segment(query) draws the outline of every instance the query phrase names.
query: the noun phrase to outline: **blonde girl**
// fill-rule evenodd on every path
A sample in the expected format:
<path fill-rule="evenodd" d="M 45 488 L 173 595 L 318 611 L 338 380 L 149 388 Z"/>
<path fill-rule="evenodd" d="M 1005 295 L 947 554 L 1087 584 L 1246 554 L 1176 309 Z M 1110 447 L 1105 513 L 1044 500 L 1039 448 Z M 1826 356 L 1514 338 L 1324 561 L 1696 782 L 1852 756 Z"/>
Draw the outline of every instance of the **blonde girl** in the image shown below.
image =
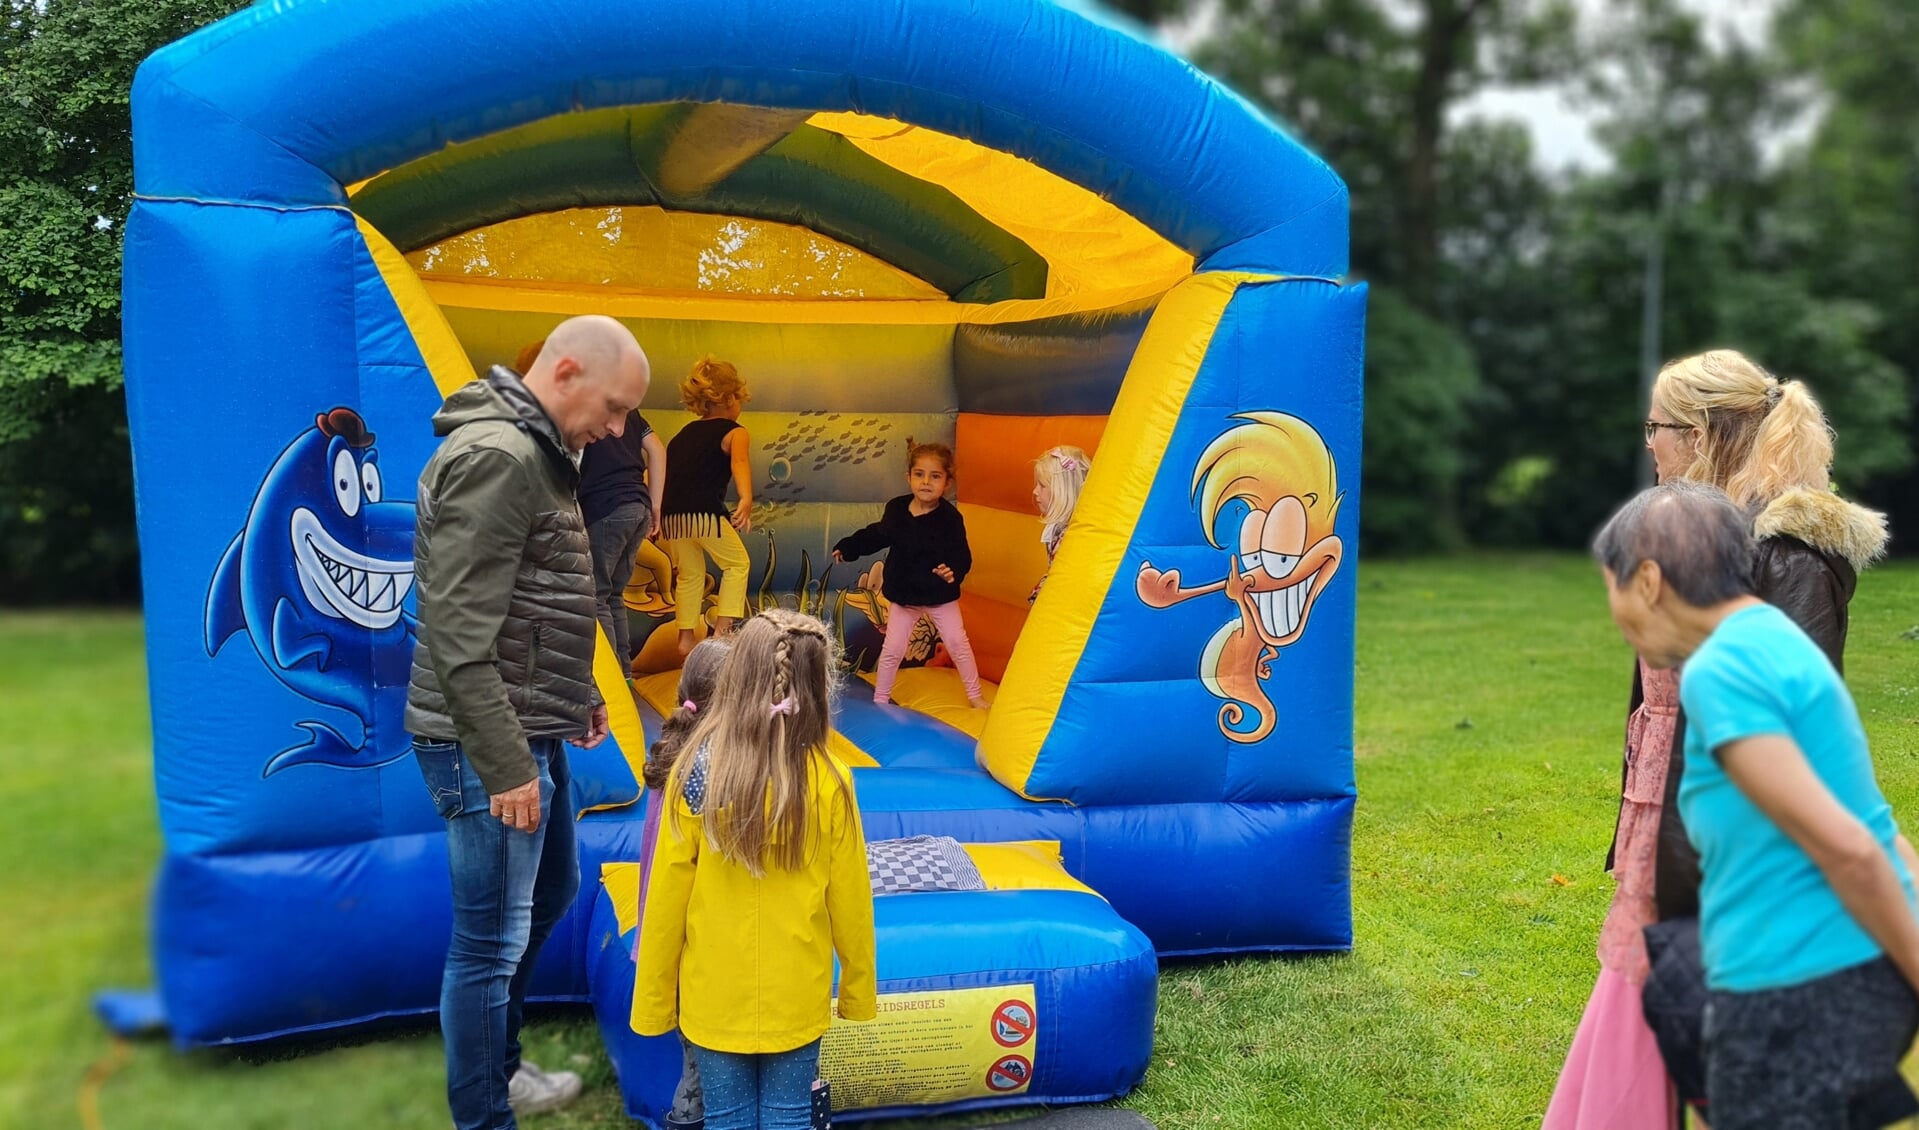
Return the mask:
<path fill-rule="evenodd" d="M 1035 462 L 1033 498 L 1043 520 L 1041 539 L 1047 553 L 1049 570 L 1074 511 L 1090 467 L 1090 459 L 1082 449 L 1068 444 L 1047 449 Z M 1029 604 L 1035 601 L 1045 580 L 1044 574 L 1029 595 Z"/>
<path fill-rule="evenodd" d="M 695 364 L 680 388 L 681 402 L 699 418 L 681 429 L 667 447 L 668 476 L 660 507 L 660 530 L 678 575 L 675 598 L 679 653 L 683 656 L 693 649 L 702 612 L 708 556 L 721 568 L 715 633 L 724 637 L 744 614 L 749 560 L 739 534 L 750 531 L 753 502 L 750 437 L 737 420 L 751 395 L 734 364 L 708 357 Z M 729 512 L 724 500 L 729 480 L 738 492 L 738 504 Z"/>
<path fill-rule="evenodd" d="M 827 753 L 835 650 L 822 622 L 777 608 L 752 618 L 736 633 L 709 706 L 702 709 L 666 782 L 671 809 L 655 850 L 641 934 L 631 1022 L 640 1035 L 661 1035 L 677 1027 L 693 1046 L 703 1087 L 707 1130 L 810 1126 L 810 1088 L 818 1076 L 819 1041 L 833 1018 L 835 953 L 840 961 L 837 1015 L 846 1020 L 871 1020 L 876 1014 L 873 903 L 863 835 L 850 772 Z"/>

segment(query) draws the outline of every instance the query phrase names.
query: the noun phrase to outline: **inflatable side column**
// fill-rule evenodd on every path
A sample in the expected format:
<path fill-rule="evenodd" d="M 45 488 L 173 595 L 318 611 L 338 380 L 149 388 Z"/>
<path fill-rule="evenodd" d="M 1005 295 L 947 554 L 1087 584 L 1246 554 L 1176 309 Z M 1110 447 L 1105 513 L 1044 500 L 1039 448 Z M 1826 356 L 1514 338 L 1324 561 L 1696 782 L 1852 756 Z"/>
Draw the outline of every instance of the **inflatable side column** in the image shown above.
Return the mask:
<path fill-rule="evenodd" d="M 1351 943 L 1348 845 L 1352 803 L 1352 677 L 1364 290 L 1319 281 L 1209 272 L 1185 281 L 1160 302 L 1122 386 L 1071 527 L 1015 652 L 981 743 L 982 758 L 997 778 L 1033 799 L 1065 799 L 1085 808 L 1090 827 L 1116 806 L 1184 804 L 1239 849 L 1183 859 L 1182 842 L 1142 843 L 1130 857 L 1105 856 L 1110 874 L 1087 873 L 1089 883 L 1165 889 L 1165 906 L 1196 910 L 1188 889 L 1196 881 L 1219 893 L 1198 910 L 1218 928 L 1192 930 L 1212 947 L 1339 948 Z M 1156 939 L 1171 936 L 1155 922 L 1140 922 Z"/>
<path fill-rule="evenodd" d="M 397 718 L 412 635 L 405 611 L 411 579 L 411 480 L 383 459 L 381 426 L 363 412 L 357 357 L 354 254 L 360 242 L 350 215 L 340 208 L 292 209 L 143 198 L 130 217 L 126 246 L 126 368 L 140 519 L 156 775 L 166 853 L 155 903 L 156 965 L 175 1034 L 187 1043 L 288 1026 L 289 985 L 316 983 L 316 947 L 281 936 L 269 909 L 308 878 L 316 884 L 301 894 L 343 918 L 324 933 L 379 935 L 413 913 L 410 898 L 346 898 L 328 881 L 363 871 L 368 841 L 434 827 Z"/>

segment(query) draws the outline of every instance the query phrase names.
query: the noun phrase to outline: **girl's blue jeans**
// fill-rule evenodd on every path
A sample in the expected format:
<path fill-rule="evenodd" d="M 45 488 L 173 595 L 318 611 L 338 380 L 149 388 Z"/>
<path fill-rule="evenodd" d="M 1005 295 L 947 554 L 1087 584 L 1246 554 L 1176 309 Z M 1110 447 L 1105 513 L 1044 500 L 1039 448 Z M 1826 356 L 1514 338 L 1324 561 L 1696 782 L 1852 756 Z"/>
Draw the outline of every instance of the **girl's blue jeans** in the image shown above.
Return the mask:
<path fill-rule="evenodd" d="M 695 1046 L 705 1105 L 705 1130 L 808 1130 L 811 1125 L 811 1087 L 818 1078 L 820 1042 L 816 1041 L 788 1052 L 765 1054 L 738 1054 L 713 1051 Z"/>

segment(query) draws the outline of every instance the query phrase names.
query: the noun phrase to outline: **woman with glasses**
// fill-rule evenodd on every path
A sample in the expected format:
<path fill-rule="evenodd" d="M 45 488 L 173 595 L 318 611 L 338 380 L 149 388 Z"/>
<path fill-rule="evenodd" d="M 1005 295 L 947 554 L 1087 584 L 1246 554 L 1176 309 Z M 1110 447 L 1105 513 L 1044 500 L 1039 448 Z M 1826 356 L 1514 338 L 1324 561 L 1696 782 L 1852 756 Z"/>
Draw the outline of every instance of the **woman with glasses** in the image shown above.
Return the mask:
<path fill-rule="evenodd" d="M 1704 1109 L 1704 1070 L 1700 1050 L 1705 989 L 1697 942 L 1699 863 L 1678 812 L 1677 796 L 1684 763 L 1678 671 L 1649 669 L 1642 661 L 1635 669 L 1627 726 L 1619 817 L 1606 865 L 1617 884 L 1597 945 L 1601 969 L 1548 1109 L 1546 1130 L 1677 1126 L 1679 1101 Z M 1830 488 L 1833 434 L 1810 390 L 1800 381 L 1780 381 L 1739 352 L 1719 349 L 1668 363 L 1657 376 L 1643 433 L 1661 482 L 1692 481 L 1719 487 L 1751 516 L 1757 543 L 1752 578 L 1755 594 L 1787 613 L 1841 668 L 1851 599 L 1859 571 L 1884 551 L 1885 517 L 1840 499 Z M 1660 990 L 1658 1037 L 1648 1021 L 1644 988 L 1651 974 Z M 1653 971 L 1643 931 L 1656 923 L 1662 943 L 1660 969 Z"/>

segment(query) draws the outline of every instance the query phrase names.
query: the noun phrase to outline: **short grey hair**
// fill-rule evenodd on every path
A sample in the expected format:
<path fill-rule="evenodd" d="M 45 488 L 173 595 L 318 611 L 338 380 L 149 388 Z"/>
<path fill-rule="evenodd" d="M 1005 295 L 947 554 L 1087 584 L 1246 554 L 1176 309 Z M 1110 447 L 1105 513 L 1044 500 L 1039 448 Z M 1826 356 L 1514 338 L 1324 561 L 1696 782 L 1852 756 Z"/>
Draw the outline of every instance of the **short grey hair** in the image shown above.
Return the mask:
<path fill-rule="evenodd" d="M 1683 601 L 1697 608 L 1717 605 L 1751 593 L 1754 544 L 1750 518 L 1721 489 L 1702 483 L 1678 481 L 1645 490 L 1628 501 L 1599 531 L 1592 544 L 1593 556 L 1612 574 L 1615 584 L 1623 583 L 1647 560 L 1656 562 L 1665 581 Z"/>

